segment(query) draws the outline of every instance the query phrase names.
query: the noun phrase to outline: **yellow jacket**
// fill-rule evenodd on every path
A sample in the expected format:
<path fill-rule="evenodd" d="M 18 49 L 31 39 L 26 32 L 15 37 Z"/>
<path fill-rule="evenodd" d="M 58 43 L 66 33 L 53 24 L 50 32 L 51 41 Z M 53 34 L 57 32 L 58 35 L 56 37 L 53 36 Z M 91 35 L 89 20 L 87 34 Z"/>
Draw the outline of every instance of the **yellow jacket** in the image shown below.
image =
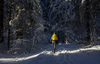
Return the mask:
<path fill-rule="evenodd" d="M 57 35 L 55 34 L 53 34 L 51 38 L 51 40 L 58 40 Z"/>

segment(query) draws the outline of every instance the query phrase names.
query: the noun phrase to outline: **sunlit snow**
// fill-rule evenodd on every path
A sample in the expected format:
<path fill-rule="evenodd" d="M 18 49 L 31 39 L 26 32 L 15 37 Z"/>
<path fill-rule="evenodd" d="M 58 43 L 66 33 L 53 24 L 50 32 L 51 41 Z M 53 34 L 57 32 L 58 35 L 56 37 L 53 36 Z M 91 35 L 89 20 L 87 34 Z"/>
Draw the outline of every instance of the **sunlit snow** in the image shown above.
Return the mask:
<path fill-rule="evenodd" d="M 83 48 L 75 49 L 77 48 L 73 45 L 72 44 L 68 45 L 64 44 L 59 44 L 61 45 L 57 45 L 57 48 L 55 53 L 52 52 L 52 45 L 47 45 L 47 49 L 43 51 L 42 51 L 39 53 L 27 56 L 23 57 L 25 56 L 21 57 L 9 58 L 0 58 L 0 64 L 6 63 L 4 64 L 9 64 L 13 62 L 13 64 L 21 64 L 21 62 L 25 62 L 28 61 L 28 62 L 24 64 L 30 63 L 30 64 L 35 63 L 37 62 L 39 63 L 36 64 L 43 63 L 46 61 L 51 61 L 50 60 L 52 61 L 50 63 L 48 62 L 45 64 L 55 63 L 56 62 L 52 60 L 56 60 L 57 63 L 59 62 L 59 64 L 65 62 L 63 61 L 69 60 L 70 63 L 71 61 L 71 60 L 75 59 L 73 60 L 78 60 L 83 61 L 83 59 L 88 58 L 91 60 L 94 58 L 95 59 L 97 58 L 97 60 L 92 61 L 94 62 L 98 61 L 97 62 L 100 60 L 100 56 L 98 59 L 98 55 L 99 57 L 100 55 L 98 52 L 100 52 L 100 46 L 99 45 L 91 47 L 92 48 Z M 61 61 L 57 61 L 58 60 L 58 56 L 60 58 L 65 58 L 67 59 L 64 59 Z M 79 63 L 79 62 L 80 61 L 74 61 L 70 64 L 74 64 Z M 38 61 L 37 59 L 38 59 L 41 58 L 40 60 L 43 62 L 39 62 Z M 86 63 L 90 63 L 90 61 L 88 62 L 86 61 L 85 63 L 88 64 Z M 81 64 L 84 64 L 82 63 L 80 62 Z M 73 51 L 72 49 L 73 46 Z M 71 58 L 72 58 L 72 59 L 68 59 Z M 68 58 L 66 57 L 70 57 Z M 92 56 L 93 58 L 91 58 Z M 32 60 L 33 58 L 33 62 Z M 31 61 L 31 63 L 29 62 Z M 66 63 L 68 63 L 67 61 Z M 54 57 L 56 58 L 53 58 Z M 57 60 L 56 59 L 57 57 Z M 75 62 L 77 63 L 74 63 Z"/>

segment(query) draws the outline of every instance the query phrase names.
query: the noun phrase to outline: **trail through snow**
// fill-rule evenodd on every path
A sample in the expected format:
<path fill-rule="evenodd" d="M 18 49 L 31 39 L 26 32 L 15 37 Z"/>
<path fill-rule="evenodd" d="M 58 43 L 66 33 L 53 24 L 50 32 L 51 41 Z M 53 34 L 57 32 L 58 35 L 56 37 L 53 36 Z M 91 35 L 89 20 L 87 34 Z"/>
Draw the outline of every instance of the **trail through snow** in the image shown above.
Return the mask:
<path fill-rule="evenodd" d="M 0 53 L 0 64 L 100 64 L 100 45 L 97 45 L 90 48 L 78 48 L 80 47 L 75 44 L 66 44 L 68 45 L 64 44 L 58 44 L 56 47 L 56 51 L 54 54 L 52 51 L 53 48 L 52 45 L 46 45 L 46 49 L 45 50 L 40 52 L 40 53 L 28 55 L 29 56 L 23 55 L 23 58 L 22 56 L 12 57 L 12 56 L 7 58 L 7 57 L 4 56 L 4 58 Z"/>

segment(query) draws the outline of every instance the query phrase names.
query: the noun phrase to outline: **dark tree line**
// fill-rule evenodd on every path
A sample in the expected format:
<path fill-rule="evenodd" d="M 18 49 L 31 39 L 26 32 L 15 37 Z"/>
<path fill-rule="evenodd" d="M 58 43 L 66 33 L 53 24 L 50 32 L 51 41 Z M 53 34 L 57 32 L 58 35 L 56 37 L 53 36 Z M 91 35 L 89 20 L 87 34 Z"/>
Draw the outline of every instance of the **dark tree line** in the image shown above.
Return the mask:
<path fill-rule="evenodd" d="M 98 39 L 97 36 L 98 33 L 99 32 L 95 31 L 99 29 L 96 24 L 98 23 L 99 25 L 99 21 L 96 20 L 99 18 L 100 18 L 99 16 L 100 12 L 99 7 L 100 9 L 99 3 L 100 5 L 100 1 L 98 0 L 85 0 L 85 3 L 84 4 L 80 6 L 80 19 L 82 20 L 80 20 L 86 27 L 87 34 L 86 35 L 87 42 L 85 43 L 92 43 Z M 84 11 L 83 12 L 83 10 L 84 10 Z"/>

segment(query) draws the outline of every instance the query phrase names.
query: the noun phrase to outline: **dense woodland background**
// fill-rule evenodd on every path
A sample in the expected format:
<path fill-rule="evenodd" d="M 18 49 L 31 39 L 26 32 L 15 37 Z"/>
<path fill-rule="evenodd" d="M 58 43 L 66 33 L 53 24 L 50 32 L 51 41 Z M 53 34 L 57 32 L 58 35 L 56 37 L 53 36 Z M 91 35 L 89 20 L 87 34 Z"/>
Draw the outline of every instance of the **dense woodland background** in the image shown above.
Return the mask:
<path fill-rule="evenodd" d="M 44 49 L 44 45 L 51 44 L 49 43 L 51 35 L 55 32 L 57 34 L 59 41 L 59 43 L 75 43 L 82 44 L 87 45 L 85 44 L 95 45 L 100 44 L 99 41 L 100 43 L 100 0 L 0 0 L 0 53 L 5 53 L 18 54 L 34 52 L 34 49 L 38 50 L 36 51 Z"/>

